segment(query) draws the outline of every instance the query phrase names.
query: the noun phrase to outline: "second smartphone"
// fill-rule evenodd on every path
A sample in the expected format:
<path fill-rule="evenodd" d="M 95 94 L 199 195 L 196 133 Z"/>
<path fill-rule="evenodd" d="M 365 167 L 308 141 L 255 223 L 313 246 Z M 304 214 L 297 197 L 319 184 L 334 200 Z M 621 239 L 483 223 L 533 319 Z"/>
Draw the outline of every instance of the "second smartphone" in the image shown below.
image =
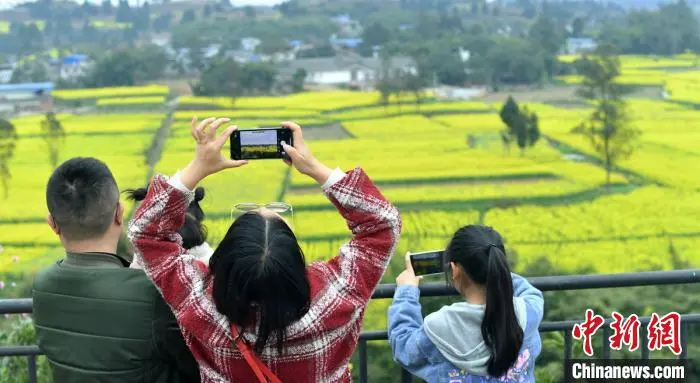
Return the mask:
<path fill-rule="evenodd" d="M 277 159 L 288 158 L 281 145 L 284 140 L 288 145 L 293 146 L 293 142 L 292 131 L 286 128 L 265 128 L 261 129 L 244 129 L 234 131 L 230 137 L 230 154 L 232 159 L 237 160 Z"/>
<path fill-rule="evenodd" d="M 444 250 L 437 250 L 435 251 L 430 251 L 410 254 L 410 261 L 416 276 L 423 276 L 428 275 L 441 274 L 445 272 L 444 254 Z"/>

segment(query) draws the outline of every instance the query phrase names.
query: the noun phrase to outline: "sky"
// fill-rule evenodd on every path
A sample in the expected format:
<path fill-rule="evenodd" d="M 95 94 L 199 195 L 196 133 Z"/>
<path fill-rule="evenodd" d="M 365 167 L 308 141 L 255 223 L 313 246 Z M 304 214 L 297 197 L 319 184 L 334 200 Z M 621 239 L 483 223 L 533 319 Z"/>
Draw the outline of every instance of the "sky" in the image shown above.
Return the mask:
<path fill-rule="evenodd" d="M 254 5 L 267 5 L 269 6 L 278 4 L 284 1 L 282 0 L 234 0 L 230 2 L 235 6 Z M 27 2 L 27 0 L 0 0 L 0 9 L 10 8 L 15 5 L 22 3 Z M 146 0 L 128 0 L 130 4 L 135 4 L 138 2 L 142 3 Z M 89 0 L 90 2 L 97 3 L 101 3 L 101 0 Z M 117 4 L 119 0 L 112 0 L 112 3 Z M 81 3 L 84 1 L 82 0 L 71 0 Z M 177 1 L 179 0 L 172 0 Z"/>

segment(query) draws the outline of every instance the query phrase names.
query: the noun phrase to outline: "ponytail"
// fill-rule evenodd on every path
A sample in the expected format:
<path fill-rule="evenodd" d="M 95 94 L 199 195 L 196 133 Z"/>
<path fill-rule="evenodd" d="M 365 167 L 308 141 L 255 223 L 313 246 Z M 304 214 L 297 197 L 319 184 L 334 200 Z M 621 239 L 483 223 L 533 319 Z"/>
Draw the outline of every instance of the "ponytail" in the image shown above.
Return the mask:
<path fill-rule="evenodd" d="M 490 376 L 498 377 L 504 375 L 516 360 L 523 342 L 523 332 L 517 319 L 513 302 L 513 289 L 510 271 L 506 261 L 504 251 L 498 246 L 490 244 L 486 250 L 488 254 L 486 278 L 486 302 L 484 316 L 481 327 L 482 336 L 491 353 L 487 366 L 487 370 Z"/>
<path fill-rule="evenodd" d="M 129 189 L 124 191 L 127 195 L 127 199 L 135 201 L 141 201 L 145 199 L 148 190 L 145 188 L 140 188 L 136 189 Z"/>
<path fill-rule="evenodd" d="M 446 259 L 459 265 L 473 283 L 483 287 L 486 291 L 486 301 L 483 319 L 481 325 L 481 333 L 484 343 L 489 350 L 491 355 L 487 363 L 488 376 L 497 377 L 504 376 L 516 361 L 523 342 L 524 335 L 517 318 L 513 301 L 513 288 L 510 268 L 506 260 L 505 248 L 500 234 L 490 227 L 478 225 L 469 225 L 459 229 L 454 235 L 446 250 Z"/>

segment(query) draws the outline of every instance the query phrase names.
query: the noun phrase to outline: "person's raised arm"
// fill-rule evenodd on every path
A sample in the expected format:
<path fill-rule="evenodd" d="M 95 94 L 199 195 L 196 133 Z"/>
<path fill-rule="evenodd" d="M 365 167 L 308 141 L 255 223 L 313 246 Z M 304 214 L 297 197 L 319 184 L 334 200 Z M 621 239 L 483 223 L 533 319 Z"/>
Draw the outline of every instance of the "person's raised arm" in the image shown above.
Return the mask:
<path fill-rule="evenodd" d="M 229 127 L 220 136 L 216 137 L 216 129 L 229 120 L 209 118 L 199 123 L 195 118 L 192 122 L 191 133 L 197 144 L 193 161 L 171 179 L 161 175 L 156 176 L 150 185 L 146 197 L 140 205 L 129 225 L 128 236 L 135 249 L 135 256 L 149 277 L 160 290 L 164 298 L 177 315 L 191 303 L 200 299 L 203 294 L 204 287 L 202 270 L 194 263 L 194 256 L 186 253 L 182 245 L 182 239 L 178 231 L 183 224 L 187 208 L 194 197 L 194 187 L 205 177 L 224 169 L 242 166 L 247 161 L 234 161 L 224 157 L 220 150 L 236 127 Z"/>
<path fill-rule="evenodd" d="M 304 142 L 300 126 L 293 123 L 282 123 L 293 132 L 293 147 L 283 143 L 283 147 L 291 159 L 291 163 L 302 173 L 309 176 L 322 185 L 325 193 L 346 221 L 353 235 L 352 240 L 340 249 L 340 255 L 327 262 L 328 270 L 333 274 L 332 279 L 353 294 L 362 303 L 366 303 L 384 273 L 399 238 L 401 227 L 401 220 L 398 210 L 386 200 L 368 177 L 361 169 L 357 168 L 345 174 L 339 171 L 333 171 L 315 159 Z"/>
<path fill-rule="evenodd" d="M 423 330 L 423 318 L 419 301 L 420 294 L 419 285 L 421 278 L 416 276 L 410 262 L 410 254 L 406 254 L 406 268 L 396 279 L 397 286 L 392 303 L 388 311 L 388 339 L 393 355 L 394 360 L 410 372 L 423 379 L 429 379 L 429 364 L 428 356 L 422 351 L 424 342 L 429 342 Z"/>

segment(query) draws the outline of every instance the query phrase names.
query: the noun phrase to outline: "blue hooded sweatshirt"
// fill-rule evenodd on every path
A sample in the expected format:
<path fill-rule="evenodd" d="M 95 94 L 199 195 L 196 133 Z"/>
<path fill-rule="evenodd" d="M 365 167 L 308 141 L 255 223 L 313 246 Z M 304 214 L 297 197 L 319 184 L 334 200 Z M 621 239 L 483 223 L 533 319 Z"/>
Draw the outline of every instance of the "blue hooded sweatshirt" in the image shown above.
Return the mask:
<path fill-rule="evenodd" d="M 507 382 L 511 383 L 534 383 L 534 364 L 541 351 L 541 341 L 538 328 L 542 319 L 544 302 L 542 293 L 521 276 L 512 273 L 514 294 L 513 301 L 518 321 L 524 333 L 523 343 L 517 360 L 503 377 L 489 377 L 487 371 L 487 363 L 491 355 L 483 340 L 481 329 L 485 306 L 461 302 L 446 306 L 423 319 L 419 302 L 420 290 L 414 286 L 403 285 L 398 287 L 389 310 L 388 336 L 395 360 L 412 374 L 428 382 L 467 383 Z"/>

